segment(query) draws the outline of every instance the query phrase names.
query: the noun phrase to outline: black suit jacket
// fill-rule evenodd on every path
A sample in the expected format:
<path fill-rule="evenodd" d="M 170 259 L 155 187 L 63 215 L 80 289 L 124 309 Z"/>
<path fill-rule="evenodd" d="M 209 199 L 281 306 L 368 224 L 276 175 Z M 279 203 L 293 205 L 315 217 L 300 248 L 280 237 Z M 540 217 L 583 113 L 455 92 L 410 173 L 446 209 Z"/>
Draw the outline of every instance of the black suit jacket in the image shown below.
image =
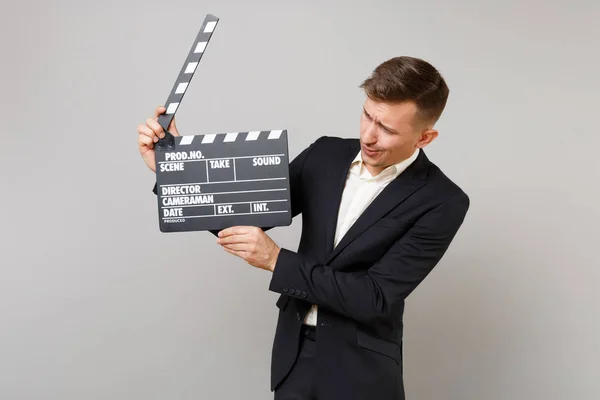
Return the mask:
<path fill-rule="evenodd" d="M 323 399 L 368 400 L 404 400 L 402 349 L 404 300 L 428 275 L 445 253 L 464 219 L 469 207 L 469 197 L 431 162 L 422 150 L 413 164 L 388 185 L 361 215 L 334 249 L 333 245 L 339 205 L 350 164 L 360 149 L 359 140 L 328 137 L 318 139 L 292 161 L 289 166 L 292 210 L 293 217 L 302 214 L 302 233 L 297 253 L 282 247 L 269 287 L 270 290 L 281 294 L 276 304 L 279 312 L 272 352 L 271 389 L 275 390 L 292 368 L 297 355 L 302 322 L 312 304 L 318 304 L 317 331 L 317 385 Z"/>
<path fill-rule="evenodd" d="M 416 161 L 387 186 L 362 214 L 336 247 L 333 247 L 338 210 L 348 170 L 360 147 L 358 139 L 321 137 L 296 157 L 290 164 L 291 201 L 293 216 L 302 215 L 302 234 L 297 252 L 282 248 L 269 286 L 270 290 L 281 294 L 277 302 L 279 312 L 272 353 L 271 389 L 275 390 L 292 368 L 297 354 L 302 322 L 312 303 L 318 305 L 317 332 L 317 385 L 323 399 L 390 400 L 404 399 L 402 348 L 404 300 L 425 278 L 444 255 L 464 219 L 469 206 L 469 197 L 436 166 L 429 161 L 422 149 Z"/>

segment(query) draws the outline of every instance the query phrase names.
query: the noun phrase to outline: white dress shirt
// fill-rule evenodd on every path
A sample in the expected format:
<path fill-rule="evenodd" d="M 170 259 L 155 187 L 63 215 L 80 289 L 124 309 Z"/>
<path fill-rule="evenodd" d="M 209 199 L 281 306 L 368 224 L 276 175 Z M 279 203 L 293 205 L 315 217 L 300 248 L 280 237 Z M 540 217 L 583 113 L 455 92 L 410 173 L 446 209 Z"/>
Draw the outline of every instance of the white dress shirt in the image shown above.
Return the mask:
<path fill-rule="evenodd" d="M 419 154 L 419 149 L 417 149 L 412 156 L 396 164 L 389 166 L 376 176 L 372 176 L 366 167 L 362 160 L 362 154 L 360 150 L 352 163 L 349 170 L 343 192 L 339 209 L 335 236 L 334 247 L 337 246 L 341 239 L 362 213 L 368 206 L 381 192 L 384 188 L 411 164 L 412 164 Z M 304 319 L 305 325 L 316 326 L 317 316 L 317 305 L 313 305 Z"/>

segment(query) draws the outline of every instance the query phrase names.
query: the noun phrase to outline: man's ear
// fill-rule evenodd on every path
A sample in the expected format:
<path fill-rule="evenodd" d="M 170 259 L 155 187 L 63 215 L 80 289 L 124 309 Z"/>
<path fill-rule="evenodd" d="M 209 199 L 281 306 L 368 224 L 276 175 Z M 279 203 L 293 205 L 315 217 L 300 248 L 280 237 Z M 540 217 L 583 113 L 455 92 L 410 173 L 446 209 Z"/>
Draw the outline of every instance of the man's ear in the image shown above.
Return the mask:
<path fill-rule="evenodd" d="M 439 133 L 436 129 L 426 129 L 421 132 L 421 136 L 418 142 L 417 143 L 417 147 L 419 148 L 423 148 L 425 147 L 434 140 L 436 139 Z"/>

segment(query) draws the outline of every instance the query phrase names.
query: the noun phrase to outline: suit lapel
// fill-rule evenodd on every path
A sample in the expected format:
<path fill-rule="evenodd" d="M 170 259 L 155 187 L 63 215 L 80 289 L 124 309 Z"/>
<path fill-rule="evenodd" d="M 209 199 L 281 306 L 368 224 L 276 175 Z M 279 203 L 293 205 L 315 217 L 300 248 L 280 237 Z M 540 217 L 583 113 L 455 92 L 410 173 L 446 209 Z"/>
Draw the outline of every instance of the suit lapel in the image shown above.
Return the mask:
<path fill-rule="evenodd" d="M 327 231 L 326 235 L 327 245 L 327 254 L 332 254 L 339 209 L 343 192 L 345 185 L 348 172 L 352 162 L 360 149 L 360 144 L 359 140 L 354 140 L 349 143 L 347 148 L 343 149 L 339 163 L 331 163 L 336 165 L 326 172 L 331 175 L 327 179 L 332 182 L 330 191 L 326 194 L 325 205 L 325 224 Z"/>
<path fill-rule="evenodd" d="M 342 238 L 337 246 L 332 251 L 328 251 L 329 257 L 327 264 L 363 232 L 391 210 L 407 198 L 417 190 L 426 184 L 427 167 L 429 162 L 422 148 L 415 162 L 385 187 L 383 191 L 378 195 L 359 217 Z M 329 249 L 333 248 L 333 240 L 337 223 L 337 217 L 338 211 L 346 176 L 345 174 L 341 186 L 341 190 L 338 182 L 334 192 L 336 197 L 335 206 L 331 211 L 334 215 L 332 219 L 328 224 L 328 231 L 334 232 L 326 238 L 331 242 Z"/>

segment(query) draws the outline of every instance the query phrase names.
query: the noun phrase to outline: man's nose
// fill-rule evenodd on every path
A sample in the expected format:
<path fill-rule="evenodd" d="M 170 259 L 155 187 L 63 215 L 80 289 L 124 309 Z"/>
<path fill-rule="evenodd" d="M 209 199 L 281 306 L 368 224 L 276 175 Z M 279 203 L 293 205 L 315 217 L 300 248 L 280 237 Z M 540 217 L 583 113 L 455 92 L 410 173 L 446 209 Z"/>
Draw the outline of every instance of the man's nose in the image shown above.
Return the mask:
<path fill-rule="evenodd" d="M 370 122 L 367 126 L 364 132 L 364 134 L 363 141 L 371 143 L 375 143 L 377 140 L 377 128 L 375 123 L 374 122 Z"/>

